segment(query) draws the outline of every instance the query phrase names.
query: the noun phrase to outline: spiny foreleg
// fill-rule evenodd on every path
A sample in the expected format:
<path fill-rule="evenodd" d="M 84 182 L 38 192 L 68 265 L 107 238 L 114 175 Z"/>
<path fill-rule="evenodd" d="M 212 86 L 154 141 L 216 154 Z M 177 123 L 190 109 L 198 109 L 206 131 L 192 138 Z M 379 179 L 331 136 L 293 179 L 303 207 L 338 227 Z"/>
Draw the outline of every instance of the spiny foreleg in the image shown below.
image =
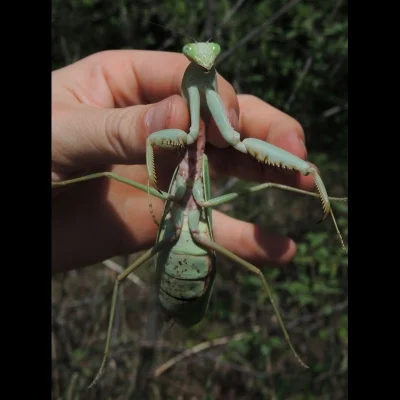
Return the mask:
<path fill-rule="evenodd" d="M 165 149 L 181 149 L 187 146 L 187 139 L 188 135 L 183 130 L 177 129 L 167 129 L 161 131 L 155 132 L 148 136 L 146 143 L 146 162 L 148 174 L 148 178 L 151 185 L 159 191 L 158 184 L 157 176 L 155 166 L 154 151 L 154 147 L 157 147 Z"/>
<path fill-rule="evenodd" d="M 322 207 L 323 214 L 321 220 L 324 220 L 329 213 L 332 219 L 338 236 L 344 251 L 347 252 L 346 248 L 331 207 L 330 200 L 323 182 L 316 169 L 307 162 L 292 154 L 278 147 L 266 142 L 257 139 L 249 138 L 242 141 L 242 142 L 246 149 L 247 153 L 254 157 L 258 161 L 264 164 L 281 168 L 300 172 L 302 175 L 306 176 L 310 174 L 313 176 L 315 184 Z M 339 198 L 338 200 L 346 201 L 348 198 Z"/>
<path fill-rule="evenodd" d="M 237 150 L 245 154 L 249 154 L 262 164 L 273 166 L 283 169 L 297 171 L 306 176 L 311 174 L 313 177 L 318 194 L 317 194 L 321 202 L 323 214 L 322 220 L 326 218 L 329 213 L 334 223 L 340 241 L 345 252 L 347 252 L 339 229 L 330 204 L 330 199 L 322 180 L 316 169 L 307 162 L 289 152 L 271 144 L 261 140 L 253 138 L 247 138 L 240 142 L 240 134 L 234 130 L 227 119 L 221 99 L 216 91 L 209 89 L 206 92 L 207 104 L 219 130 L 226 141 Z M 279 187 L 286 190 L 290 190 L 299 192 L 299 190 L 282 185 L 275 185 L 275 187 Z M 339 200 L 346 201 L 346 198 L 334 199 Z M 268 187 L 273 187 L 270 183 Z"/>
<path fill-rule="evenodd" d="M 200 129 L 200 94 L 198 88 L 196 86 L 192 86 L 183 89 L 186 94 L 190 113 L 191 125 L 188 133 L 179 129 L 167 129 L 152 133 L 148 137 L 146 143 L 146 159 L 149 181 L 152 186 L 158 190 L 157 174 L 155 169 L 154 150 L 155 146 L 166 149 L 181 149 L 194 143 L 198 137 Z"/>

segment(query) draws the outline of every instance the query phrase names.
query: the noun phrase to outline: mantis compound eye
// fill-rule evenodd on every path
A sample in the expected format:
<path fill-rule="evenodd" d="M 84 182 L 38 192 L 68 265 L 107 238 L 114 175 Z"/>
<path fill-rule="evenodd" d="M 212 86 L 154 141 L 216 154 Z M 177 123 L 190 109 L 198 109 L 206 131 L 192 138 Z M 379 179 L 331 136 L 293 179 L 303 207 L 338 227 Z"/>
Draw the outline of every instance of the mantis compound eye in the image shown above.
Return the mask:
<path fill-rule="evenodd" d="M 212 50 L 216 57 L 219 53 L 220 53 L 221 49 L 220 45 L 216 43 L 213 43 L 212 46 Z"/>

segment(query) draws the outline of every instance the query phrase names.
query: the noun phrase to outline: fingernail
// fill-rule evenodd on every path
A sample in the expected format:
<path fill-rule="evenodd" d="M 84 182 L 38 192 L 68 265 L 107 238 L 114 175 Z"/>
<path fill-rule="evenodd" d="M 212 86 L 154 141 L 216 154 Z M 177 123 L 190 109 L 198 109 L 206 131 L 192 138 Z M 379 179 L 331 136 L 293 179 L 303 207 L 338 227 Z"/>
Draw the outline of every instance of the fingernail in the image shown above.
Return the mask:
<path fill-rule="evenodd" d="M 303 139 L 298 137 L 297 135 L 297 140 L 299 141 L 301 146 L 304 150 L 304 153 L 307 159 L 307 151 L 306 144 L 305 144 Z"/>
<path fill-rule="evenodd" d="M 238 114 L 237 116 L 236 110 L 232 109 L 230 109 L 229 112 L 229 120 L 232 126 L 235 130 L 237 130 L 239 121 Z"/>
<path fill-rule="evenodd" d="M 145 124 L 148 128 L 150 133 L 160 130 L 165 129 L 170 109 L 171 103 L 169 100 L 164 100 L 152 107 L 147 113 L 145 117 Z"/>
<path fill-rule="evenodd" d="M 58 182 L 62 180 L 59 174 L 52 171 L 51 174 L 51 182 Z"/>
<path fill-rule="evenodd" d="M 307 151 L 304 140 L 298 136 L 297 135 L 297 140 L 300 144 L 304 152 L 304 159 L 307 159 Z"/>
<path fill-rule="evenodd" d="M 304 153 L 304 159 L 307 159 L 307 151 L 306 146 L 303 139 L 302 139 L 295 133 L 289 136 L 291 136 L 291 141 L 298 149 L 299 142 L 300 144 L 300 148 Z M 301 154 L 298 155 L 301 156 Z"/>

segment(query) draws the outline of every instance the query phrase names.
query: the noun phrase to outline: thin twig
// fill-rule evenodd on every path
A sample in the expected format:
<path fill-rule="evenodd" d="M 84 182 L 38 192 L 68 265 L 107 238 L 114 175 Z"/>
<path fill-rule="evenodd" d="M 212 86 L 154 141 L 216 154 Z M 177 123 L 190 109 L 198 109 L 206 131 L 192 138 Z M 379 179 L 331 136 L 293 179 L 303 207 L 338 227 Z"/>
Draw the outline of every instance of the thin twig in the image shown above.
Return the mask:
<path fill-rule="evenodd" d="M 157 378 L 166 371 L 176 364 L 189 357 L 202 351 L 204 351 L 212 347 L 224 345 L 232 341 L 241 340 L 250 334 L 249 332 L 241 332 L 243 333 L 238 333 L 232 336 L 227 336 L 209 341 L 203 342 L 191 348 L 186 350 L 174 357 L 169 360 L 154 370 L 153 374 L 153 378 Z M 257 328 L 252 331 L 252 333 L 259 331 L 261 329 Z"/>
<path fill-rule="evenodd" d="M 296 95 L 303 82 L 306 75 L 310 69 L 313 62 L 313 57 L 308 57 L 295 85 L 292 92 L 289 97 L 284 107 L 285 111 L 289 111 L 291 105 L 294 101 L 296 97 Z"/>
<path fill-rule="evenodd" d="M 220 26 L 224 26 L 225 24 L 229 22 L 229 21 L 238 10 L 241 6 L 246 0 L 237 0 L 237 1 L 234 6 L 229 9 L 224 16 L 220 25 Z"/>
<path fill-rule="evenodd" d="M 220 55 L 218 60 L 218 64 L 222 62 L 225 58 L 229 57 L 232 53 L 262 32 L 265 28 L 273 23 L 281 16 L 290 9 L 302 0 L 292 0 L 284 5 L 284 6 L 266 21 L 258 27 L 254 29 L 246 35 L 239 41 L 238 41 L 236 45 L 229 47 L 231 48 Z"/>
<path fill-rule="evenodd" d="M 203 31 L 201 35 L 202 38 L 206 38 L 203 40 L 211 40 L 215 31 L 214 30 L 216 25 L 215 20 L 215 11 L 216 5 L 214 0 L 208 0 L 206 1 L 207 5 L 207 15 L 206 17 Z"/>
<path fill-rule="evenodd" d="M 102 262 L 106 267 L 118 273 L 122 273 L 125 269 L 112 260 L 106 260 Z M 146 290 L 148 289 L 145 283 L 138 277 L 132 273 L 130 274 L 126 277 L 142 289 Z"/>
<path fill-rule="evenodd" d="M 52 362 L 55 367 L 54 370 L 53 374 L 54 378 L 54 396 L 57 400 L 60 396 L 61 391 L 60 386 L 60 372 L 58 367 L 57 366 L 58 357 L 57 352 L 56 338 L 53 330 L 52 329 L 51 336 L 52 357 Z"/>
<path fill-rule="evenodd" d="M 128 397 L 131 398 L 140 400 L 144 398 L 148 398 L 150 387 L 151 370 L 152 370 L 156 353 L 155 351 L 156 347 L 156 343 L 161 333 L 162 319 L 162 315 L 160 307 L 158 307 L 158 298 L 155 287 L 153 285 L 152 291 L 148 305 L 147 320 L 144 329 L 144 336 L 149 343 L 149 345 L 143 346 L 140 349 L 134 389 L 135 393 L 133 397 Z"/>
<path fill-rule="evenodd" d="M 239 180 L 239 179 L 235 177 L 232 177 L 228 179 L 228 181 L 219 189 L 218 189 L 214 195 L 216 197 L 220 196 L 224 194 L 236 184 Z"/>
<path fill-rule="evenodd" d="M 296 327 L 297 325 L 302 324 L 308 323 L 312 321 L 317 320 L 325 316 L 325 312 L 326 311 L 322 310 L 312 314 L 307 314 L 298 318 L 287 323 L 287 329 L 292 329 Z M 346 300 L 340 303 L 338 303 L 332 307 L 332 314 L 337 313 L 344 310 L 348 307 L 348 299 L 346 299 Z"/>
<path fill-rule="evenodd" d="M 331 107 L 323 112 L 322 117 L 325 118 L 331 117 L 336 114 L 342 111 L 343 110 L 348 108 L 348 105 L 346 104 L 343 106 L 339 106 L 339 105 Z"/>
<path fill-rule="evenodd" d="M 72 400 L 76 385 L 79 374 L 76 372 L 74 372 L 71 378 L 69 386 L 67 392 L 67 397 L 66 395 L 67 400 Z"/>
<path fill-rule="evenodd" d="M 60 45 L 64 59 L 66 65 L 71 63 L 72 61 L 71 55 L 68 48 L 67 42 L 64 36 L 61 36 L 60 39 Z"/>

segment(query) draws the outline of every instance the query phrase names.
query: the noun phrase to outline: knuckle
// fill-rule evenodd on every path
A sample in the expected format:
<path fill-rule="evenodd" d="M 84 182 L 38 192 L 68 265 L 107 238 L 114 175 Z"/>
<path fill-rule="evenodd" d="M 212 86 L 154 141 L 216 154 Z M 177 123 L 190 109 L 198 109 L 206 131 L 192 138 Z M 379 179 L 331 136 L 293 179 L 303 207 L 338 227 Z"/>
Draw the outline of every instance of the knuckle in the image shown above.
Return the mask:
<path fill-rule="evenodd" d="M 127 146 L 129 142 L 127 139 L 127 133 L 136 131 L 137 120 L 128 109 L 114 109 L 105 114 L 103 123 L 105 128 L 106 137 L 111 148 L 118 157 L 125 157 L 130 152 Z"/>

